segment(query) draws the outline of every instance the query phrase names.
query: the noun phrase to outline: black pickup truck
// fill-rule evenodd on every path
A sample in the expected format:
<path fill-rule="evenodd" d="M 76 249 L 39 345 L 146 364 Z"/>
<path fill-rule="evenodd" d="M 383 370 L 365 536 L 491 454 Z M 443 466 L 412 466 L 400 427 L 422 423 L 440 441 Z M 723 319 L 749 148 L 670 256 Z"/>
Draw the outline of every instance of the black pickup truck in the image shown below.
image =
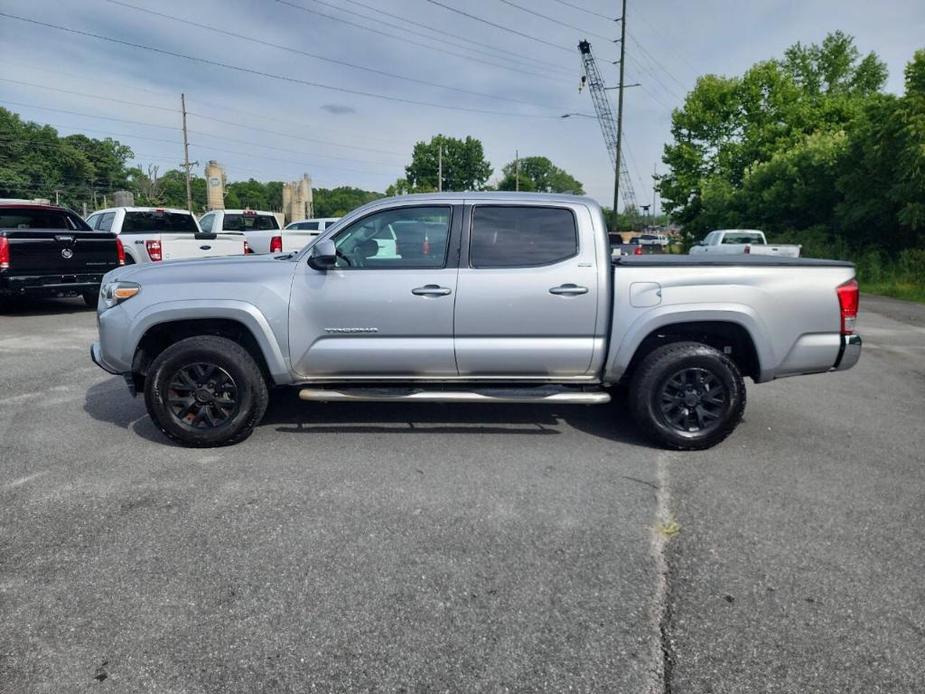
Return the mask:
<path fill-rule="evenodd" d="M 124 251 L 120 241 L 114 234 L 92 230 L 74 211 L 52 205 L 12 202 L 0 202 L 0 297 L 19 296 L 65 296 L 80 295 L 89 306 L 96 306 L 103 274 L 124 263 Z"/>

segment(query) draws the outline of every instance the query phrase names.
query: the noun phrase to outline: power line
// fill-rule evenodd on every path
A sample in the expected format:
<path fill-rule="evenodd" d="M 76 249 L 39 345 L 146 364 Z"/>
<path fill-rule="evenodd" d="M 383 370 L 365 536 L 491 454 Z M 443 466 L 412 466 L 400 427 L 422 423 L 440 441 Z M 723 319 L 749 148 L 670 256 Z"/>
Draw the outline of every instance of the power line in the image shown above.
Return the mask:
<path fill-rule="evenodd" d="M 0 103 L 21 107 L 30 108 L 91 118 L 96 119 L 110 120 L 116 122 L 130 124 L 169 130 L 178 132 L 181 128 L 174 126 L 168 126 L 149 123 L 141 121 L 104 116 L 48 107 L 41 106 L 19 102 L 4 100 Z"/>
<path fill-rule="evenodd" d="M 11 61 L 3 65 L 17 65 L 26 70 L 31 70 L 53 75 L 57 77 L 69 77 L 92 81 L 94 85 L 111 85 L 121 90 L 139 91 L 155 95 L 162 98 L 165 96 L 163 90 L 157 90 L 149 89 L 135 85 L 125 84 L 108 80 L 101 80 L 96 75 L 91 76 L 55 69 L 45 69 L 26 63 Z M 257 118 L 261 120 L 270 120 L 293 125 L 320 133 L 324 133 L 326 129 L 319 129 L 316 124 L 250 111 L 227 105 L 219 105 L 205 101 L 197 97 L 197 103 L 222 112 L 237 113 Z M 375 141 L 393 143 L 395 138 L 380 138 L 349 133 L 350 138 L 364 139 Z M 46 85 L 22 82 L 27 85 L 48 89 L 53 89 Z M 345 134 L 338 131 L 338 135 Z"/>
<path fill-rule="evenodd" d="M 400 152 L 339 143 L 324 139 L 303 137 L 289 133 L 249 126 L 207 115 L 193 112 L 186 112 L 190 115 L 239 128 L 282 136 L 288 138 L 345 148 L 399 156 L 404 156 L 404 153 Z M 179 114 L 180 110 L 150 104 L 107 97 L 99 94 L 63 89 L 35 83 L 0 78 L 0 81 L 5 81 L 33 88 L 74 95 L 83 98 L 108 101 L 144 108 L 164 110 Z"/>
<path fill-rule="evenodd" d="M 559 116 L 549 115 L 529 114 L 463 107 L 416 100 L 319 83 L 290 76 L 281 75 L 204 58 L 137 43 L 28 18 L 0 11 L 0 16 L 77 35 L 83 36 L 186 60 L 271 79 L 339 92 L 419 106 L 424 106 L 448 110 L 523 118 L 556 118 Z"/>
<path fill-rule="evenodd" d="M 179 132 L 181 128 L 157 125 L 145 122 L 86 113 L 9 101 L 0 101 L 2 103 L 21 107 L 67 114 L 94 119 L 110 120 L 123 123 L 171 130 Z M 386 162 L 367 160 L 305 152 L 300 152 L 289 149 L 285 149 L 248 141 L 241 140 L 199 131 L 190 131 L 192 134 L 253 146 L 301 154 L 309 157 L 368 163 L 386 166 L 391 166 Z M 145 139 L 135 135 L 119 135 L 123 137 L 137 137 Z M 174 143 L 168 140 L 158 140 L 164 142 Z"/>
<path fill-rule="evenodd" d="M 630 34 L 630 40 L 635 44 L 642 54 L 646 57 L 659 69 L 671 78 L 677 85 L 683 89 L 687 89 L 682 81 L 678 79 L 675 75 L 662 64 L 638 41 Z"/>
<path fill-rule="evenodd" d="M 433 82 L 349 62 L 309 52 L 295 47 L 279 44 L 223 29 L 189 20 L 117 0 L 105 0 L 112 4 L 142 12 L 169 20 L 182 23 L 215 33 L 298 54 L 314 59 L 376 74 L 410 82 L 466 94 L 527 105 L 544 107 L 540 104 L 513 98 L 450 86 L 442 83 Z"/>
<path fill-rule="evenodd" d="M 611 37 L 592 32 L 547 15 L 541 13 L 518 4 L 510 0 L 498 0 L 501 2 L 517 9 L 521 11 L 541 18 L 567 28 L 579 31 L 589 35 L 604 39 L 610 41 L 614 40 Z"/>
<path fill-rule="evenodd" d="M 359 6 L 364 8 L 415 26 L 421 27 L 444 36 L 454 37 L 456 34 L 392 13 L 356 0 L 344 0 L 350 4 Z M 477 41 L 468 36 L 466 43 L 485 47 L 497 53 L 506 60 L 510 60 L 511 55 L 509 49 L 496 47 L 490 44 Z M 527 56 L 521 56 L 528 60 L 530 64 L 547 66 L 558 71 L 567 72 L 567 70 L 559 65 Z"/>
<path fill-rule="evenodd" d="M 522 37 L 565 52 L 571 53 L 572 49 L 551 42 L 539 37 L 534 36 L 488 20 L 451 6 L 442 3 L 437 0 L 425 0 L 429 3 L 443 8 L 449 11 L 466 17 L 473 20 L 502 30 Z"/>
<path fill-rule="evenodd" d="M 618 21 L 615 18 L 610 16 L 587 9 L 579 5 L 569 2 L 565 0 L 553 0 L 563 5 L 579 10 L 598 17 L 612 21 Z"/>
<path fill-rule="evenodd" d="M 536 77 L 549 78 L 541 72 L 530 71 L 508 64 L 493 62 L 442 48 L 426 44 L 357 23 L 350 20 L 324 13 L 287 0 L 275 0 L 279 3 L 303 12 L 323 17 L 332 21 L 343 23 L 376 34 L 397 40 L 403 43 L 419 46 L 429 50 L 435 51 L 492 66 Z"/>

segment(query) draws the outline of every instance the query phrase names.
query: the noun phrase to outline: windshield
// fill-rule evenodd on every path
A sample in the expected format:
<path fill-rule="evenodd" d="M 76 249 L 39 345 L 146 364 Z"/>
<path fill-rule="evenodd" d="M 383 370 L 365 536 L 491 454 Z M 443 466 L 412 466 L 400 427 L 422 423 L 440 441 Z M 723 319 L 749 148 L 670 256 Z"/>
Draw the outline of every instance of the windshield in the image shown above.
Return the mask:
<path fill-rule="evenodd" d="M 64 210 L 34 208 L 0 208 L 0 228 L 7 229 L 53 229 L 68 230 L 91 231 L 90 227 L 82 220 L 76 216 Z"/>
<path fill-rule="evenodd" d="M 176 213 L 159 210 L 127 212 L 122 226 L 122 233 L 169 232 L 179 232 L 198 233 L 199 229 L 192 215 L 185 213 Z"/>

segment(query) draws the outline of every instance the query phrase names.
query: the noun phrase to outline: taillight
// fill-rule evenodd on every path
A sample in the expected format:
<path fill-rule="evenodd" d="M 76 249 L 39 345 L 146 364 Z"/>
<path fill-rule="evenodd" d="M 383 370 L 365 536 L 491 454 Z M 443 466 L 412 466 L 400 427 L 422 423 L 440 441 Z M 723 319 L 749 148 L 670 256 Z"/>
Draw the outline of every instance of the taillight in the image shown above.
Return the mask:
<path fill-rule="evenodd" d="M 745 245 L 744 250 L 744 254 L 749 254 L 751 253 L 751 249 L 750 245 Z"/>
<path fill-rule="evenodd" d="M 148 240 L 145 244 L 148 255 L 151 261 L 157 262 L 162 261 L 162 248 L 160 240 Z"/>
<path fill-rule="evenodd" d="M 10 268 L 10 253 L 9 240 L 5 237 L 0 237 L 0 270 L 5 270 Z"/>
<path fill-rule="evenodd" d="M 278 253 L 282 252 L 283 245 L 281 236 L 272 236 L 270 243 L 270 253 Z"/>
<path fill-rule="evenodd" d="M 244 253 L 245 255 L 249 254 L 253 254 L 253 252 L 249 245 L 246 239 L 243 243 Z"/>
<path fill-rule="evenodd" d="M 840 309 L 841 323 L 840 327 L 842 335 L 849 335 L 854 333 L 859 305 L 859 287 L 856 279 L 852 279 L 837 287 L 837 292 Z"/>
<path fill-rule="evenodd" d="M 642 246 L 637 245 L 634 249 L 633 254 L 639 256 L 639 255 L 643 255 L 643 251 Z"/>
<path fill-rule="evenodd" d="M 124 247 L 120 239 L 117 236 L 116 241 L 116 245 L 118 261 L 119 265 L 121 266 L 125 265 L 125 252 Z"/>

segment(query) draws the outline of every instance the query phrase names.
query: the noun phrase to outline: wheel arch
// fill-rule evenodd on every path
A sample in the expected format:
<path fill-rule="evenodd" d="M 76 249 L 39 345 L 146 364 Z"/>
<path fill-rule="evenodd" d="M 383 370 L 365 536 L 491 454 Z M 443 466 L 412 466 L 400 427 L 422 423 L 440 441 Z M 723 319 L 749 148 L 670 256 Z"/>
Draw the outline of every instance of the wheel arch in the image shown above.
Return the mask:
<path fill-rule="evenodd" d="M 679 320 L 665 322 L 638 335 L 633 345 L 622 344 L 617 358 L 622 358 L 624 366 L 619 375 L 619 379 L 628 379 L 643 359 L 654 350 L 664 345 L 677 342 L 691 341 L 706 344 L 717 349 L 727 355 L 736 365 L 742 374 L 751 378 L 756 382 L 762 381 L 762 358 L 752 330 L 741 321 L 724 318 L 719 319 L 714 318 L 705 320 Z"/>
<path fill-rule="evenodd" d="M 168 346 L 182 339 L 199 335 L 214 335 L 229 338 L 244 347 L 253 357 L 270 384 L 288 383 L 291 379 L 288 365 L 275 335 L 265 317 L 252 305 L 232 306 L 219 304 L 239 304 L 243 302 L 204 302 L 202 307 L 180 306 L 169 308 L 160 305 L 147 316 L 137 321 L 133 331 L 133 348 L 131 356 L 132 373 L 138 387 L 145 377 L 147 366 Z"/>

